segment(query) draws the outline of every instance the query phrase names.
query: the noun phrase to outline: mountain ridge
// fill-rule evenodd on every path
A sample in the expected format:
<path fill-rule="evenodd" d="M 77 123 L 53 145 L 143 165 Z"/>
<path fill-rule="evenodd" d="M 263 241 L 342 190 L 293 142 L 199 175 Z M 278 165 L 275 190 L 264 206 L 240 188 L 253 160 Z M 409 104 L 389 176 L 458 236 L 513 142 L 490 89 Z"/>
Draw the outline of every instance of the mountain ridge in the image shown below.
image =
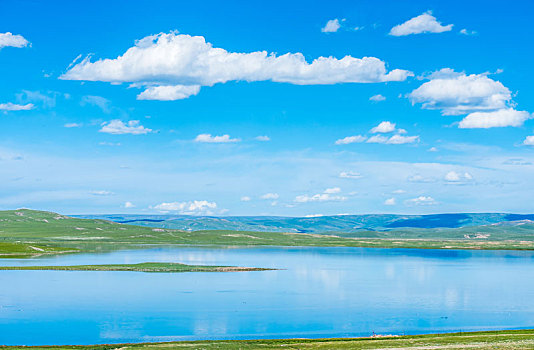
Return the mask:
<path fill-rule="evenodd" d="M 401 228 L 422 229 L 447 229 L 491 225 L 526 220 L 534 221 L 534 214 L 492 213 L 445 213 L 441 214 L 411 215 L 395 214 L 332 215 L 328 216 L 300 217 L 266 216 L 226 216 L 222 217 L 214 216 L 165 215 L 127 214 L 77 215 L 71 215 L 74 217 L 90 219 L 102 219 L 127 224 L 132 224 L 149 227 L 185 230 L 189 231 L 204 230 L 227 230 L 306 233 L 337 232 L 351 233 L 362 231 L 388 231 Z"/>

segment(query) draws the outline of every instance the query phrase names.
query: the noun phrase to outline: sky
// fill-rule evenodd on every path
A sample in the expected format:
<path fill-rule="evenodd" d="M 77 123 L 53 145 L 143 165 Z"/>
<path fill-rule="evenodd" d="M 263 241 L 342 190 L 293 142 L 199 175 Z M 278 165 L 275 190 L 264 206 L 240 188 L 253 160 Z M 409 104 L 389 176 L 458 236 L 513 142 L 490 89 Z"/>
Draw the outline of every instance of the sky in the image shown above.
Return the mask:
<path fill-rule="evenodd" d="M 4 0 L 0 2 L 0 209 L 29 208 L 72 214 L 119 213 L 209 215 L 267 215 L 302 216 L 381 213 L 421 214 L 453 212 L 533 212 L 534 138 L 534 71 L 531 21 L 534 3 L 527 1 L 194 1 L 94 1 L 90 2 Z"/>

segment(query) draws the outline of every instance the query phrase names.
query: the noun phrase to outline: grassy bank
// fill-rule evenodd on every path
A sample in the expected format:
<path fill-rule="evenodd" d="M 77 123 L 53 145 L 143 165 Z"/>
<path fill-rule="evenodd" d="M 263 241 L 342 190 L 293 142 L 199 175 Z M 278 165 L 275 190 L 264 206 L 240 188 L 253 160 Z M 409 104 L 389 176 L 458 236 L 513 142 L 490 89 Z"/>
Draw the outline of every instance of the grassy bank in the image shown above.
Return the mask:
<path fill-rule="evenodd" d="M 36 257 L 42 255 L 73 253 L 80 251 L 75 248 L 70 248 L 47 245 L 43 245 L 30 243 L 16 242 L 0 242 L 0 258 L 17 258 Z"/>
<path fill-rule="evenodd" d="M 201 272 L 227 272 L 250 271 L 261 271 L 272 270 L 272 269 L 247 267 L 225 266 L 215 266 L 193 265 L 189 265 L 177 263 L 168 263 L 146 262 L 148 263 L 128 264 L 89 265 L 57 266 L 0 266 L 0 270 L 44 270 L 67 271 L 127 271 L 138 272 L 161 273 Z"/>
<path fill-rule="evenodd" d="M 481 235 L 482 228 L 478 227 L 471 228 L 469 232 L 454 233 L 453 231 L 425 231 L 403 230 L 382 232 L 364 231 L 349 236 L 335 233 L 323 234 L 284 233 L 278 232 L 202 231 L 184 231 L 128 225 L 101 220 L 74 218 L 54 213 L 29 210 L 0 211 L 0 257 L 31 257 L 43 255 L 79 252 L 97 252 L 133 248 L 146 244 L 217 246 L 319 246 L 391 248 L 452 249 L 490 249 L 513 250 L 534 250 L 534 234 L 523 226 L 520 236 L 514 228 L 509 228 L 510 234 L 505 233 L 506 228 L 501 228 L 499 234 Z"/>
<path fill-rule="evenodd" d="M 104 350 L 119 349 L 123 350 L 150 349 L 158 350 L 177 349 L 275 349 L 283 348 L 288 349 L 426 349 L 481 349 L 485 350 L 494 349 L 534 349 L 534 330 L 519 330 L 513 331 L 480 332 L 409 336 L 341 339 L 325 339 L 305 340 L 301 339 L 285 340 L 261 340 L 239 341 L 206 341 L 184 342 L 156 343 L 79 346 L 46 346 L 40 347 L 0 346 L 0 349 L 19 350 L 25 349 L 58 350 L 76 349 L 85 350 Z"/>

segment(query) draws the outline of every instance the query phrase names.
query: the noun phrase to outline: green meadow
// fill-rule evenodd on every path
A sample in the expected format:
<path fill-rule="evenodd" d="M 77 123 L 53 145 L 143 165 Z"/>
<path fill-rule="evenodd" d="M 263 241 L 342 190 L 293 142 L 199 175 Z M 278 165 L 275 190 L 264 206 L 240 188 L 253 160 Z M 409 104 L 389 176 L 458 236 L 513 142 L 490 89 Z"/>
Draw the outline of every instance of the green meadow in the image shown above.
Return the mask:
<path fill-rule="evenodd" d="M 148 350 L 208 349 L 240 349 L 244 350 L 251 349 L 362 349 L 411 349 L 415 350 L 440 349 L 479 349 L 483 350 L 498 349 L 504 350 L 521 349 L 534 349 L 534 330 L 517 330 L 515 331 L 501 331 L 443 334 L 404 336 L 397 337 L 391 336 L 382 336 L 367 338 L 308 339 L 276 340 L 201 341 L 156 343 L 101 345 L 79 346 L 41 346 L 33 347 L 11 346 L 0 346 L 0 349 L 13 350 L 29 349 L 36 350 Z"/>
<path fill-rule="evenodd" d="M 365 231 L 348 234 L 337 233 L 313 234 L 270 232 L 253 232 L 209 230 L 203 231 L 185 231 L 129 225 L 103 220 L 73 218 L 68 216 L 49 212 L 21 209 L 0 212 L 0 257 L 33 257 L 45 255 L 85 252 L 102 252 L 123 249 L 131 249 L 148 245 L 183 245 L 206 246 L 307 246 L 340 247 L 403 248 L 442 249 L 483 249 L 528 250 L 534 249 L 534 227 L 530 224 L 518 226 L 479 226 L 457 229 L 401 229 L 389 231 Z"/>

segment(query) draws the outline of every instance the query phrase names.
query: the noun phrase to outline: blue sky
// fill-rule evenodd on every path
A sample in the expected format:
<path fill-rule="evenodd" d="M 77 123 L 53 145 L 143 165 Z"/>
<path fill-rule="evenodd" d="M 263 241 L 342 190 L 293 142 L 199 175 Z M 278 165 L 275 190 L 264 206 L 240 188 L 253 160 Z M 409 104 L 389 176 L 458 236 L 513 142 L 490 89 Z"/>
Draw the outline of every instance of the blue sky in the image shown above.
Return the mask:
<path fill-rule="evenodd" d="M 77 2 L 4 0 L 0 4 L 0 210 L 24 207 L 70 213 L 165 213 L 203 215 L 279 215 L 296 216 L 330 214 L 472 212 L 533 212 L 534 138 L 534 88 L 531 83 L 534 30 L 530 22 L 534 4 L 526 1 L 408 1 L 260 2 L 92 1 L 90 6 Z"/>

